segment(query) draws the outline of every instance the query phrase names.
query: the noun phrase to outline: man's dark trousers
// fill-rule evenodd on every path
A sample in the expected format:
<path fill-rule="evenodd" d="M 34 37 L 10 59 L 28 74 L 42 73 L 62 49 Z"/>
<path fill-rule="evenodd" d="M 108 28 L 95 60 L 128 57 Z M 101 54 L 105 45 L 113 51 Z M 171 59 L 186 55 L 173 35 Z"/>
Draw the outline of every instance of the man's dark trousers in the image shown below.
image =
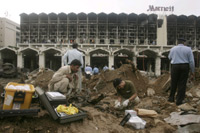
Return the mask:
<path fill-rule="evenodd" d="M 186 86 L 187 81 L 189 72 L 189 64 L 187 63 L 183 63 L 185 64 L 172 64 L 171 67 L 171 90 L 169 98 L 170 101 L 174 101 L 174 97 L 176 92 L 176 89 L 178 89 L 176 97 L 176 104 L 178 105 L 182 104 L 182 102 L 184 99 L 185 98 Z"/>

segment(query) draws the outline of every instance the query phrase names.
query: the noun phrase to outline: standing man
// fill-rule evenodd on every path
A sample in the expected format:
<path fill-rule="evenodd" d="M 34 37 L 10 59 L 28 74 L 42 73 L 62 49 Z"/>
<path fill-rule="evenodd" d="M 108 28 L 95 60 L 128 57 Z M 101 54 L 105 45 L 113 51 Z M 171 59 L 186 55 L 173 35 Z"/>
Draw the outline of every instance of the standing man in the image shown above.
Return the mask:
<path fill-rule="evenodd" d="M 73 61 L 72 60 L 76 59 L 79 60 L 82 65 L 79 69 L 78 74 L 79 86 L 77 91 L 79 91 L 79 93 L 82 89 L 82 74 L 81 67 L 82 69 L 84 65 L 83 61 L 83 57 L 82 53 L 77 50 L 78 46 L 78 45 L 77 43 L 73 43 L 72 46 L 73 49 L 67 51 L 63 57 L 64 66 L 65 65 L 69 64 Z"/>
<path fill-rule="evenodd" d="M 78 77 L 76 73 L 77 73 L 81 65 L 82 65 L 79 60 L 76 59 L 72 61 L 70 65 L 67 65 L 62 67 L 56 72 L 54 74 L 48 85 L 49 92 L 50 91 L 57 91 L 62 93 L 68 96 L 72 93 L 71 92 L 76 90 L 78 86 Z"/>
<path fill-rule="evenodd" d="M 176 91 L 177 88 L 178 90 L 177 89 L 176 101 L 176 105 L 178 105 L 182 104 L 185 97 L 186 87 L 186 85 L 189 73 L 189 69 L 191 69 L 191 75 L 193 79 L 195 69 L 194 60 L 193 54 L 191 48 L 184 45 L 184 44 L 186 40 L 184 39 L 178 39 L 178 45 L 173 47 L 170 51 L 169 56 L 168 56 L 171 61 L 171 88 L 170 95 L 168 101 L 170 102 L 174 102 L 174 98 Z"/>

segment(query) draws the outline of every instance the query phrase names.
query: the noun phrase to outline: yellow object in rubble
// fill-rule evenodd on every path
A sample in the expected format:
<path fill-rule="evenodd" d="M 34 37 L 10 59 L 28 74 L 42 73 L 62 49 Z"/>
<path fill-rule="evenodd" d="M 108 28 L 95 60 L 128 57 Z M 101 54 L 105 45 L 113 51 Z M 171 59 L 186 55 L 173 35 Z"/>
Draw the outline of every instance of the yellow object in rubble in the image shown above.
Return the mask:
<path fill-rule="evenodd" d="M 64 112 L 65 113 L 68 115 L 72 115 L 78 113 L 79 112 L 78 108 L 77 108 L 73 106 L 71 105 L 73 104 L 68 105 L 70 106 L 60 105 L 56 108 L 58 113 Z"/>

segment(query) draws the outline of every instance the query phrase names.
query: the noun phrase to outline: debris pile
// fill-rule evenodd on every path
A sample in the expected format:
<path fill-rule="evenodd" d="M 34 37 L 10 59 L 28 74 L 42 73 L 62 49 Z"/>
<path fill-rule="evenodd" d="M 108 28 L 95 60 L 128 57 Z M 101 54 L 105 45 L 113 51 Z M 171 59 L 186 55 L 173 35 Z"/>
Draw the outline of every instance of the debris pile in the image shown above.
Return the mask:
<path fill-rule="evenodd" d="M 24 81 L 26 82 L 24 83 L 29 83 L 35 85 L 33 86 L 38 86 L 44 89 L 45 90 L 49 89 L 48 88 L 48 84 L 52 77 L 54 73 L 54 71 L 49 69 L 37 69 L 32 72 L 28 74 L 28 79 Z"/>
<path fill-rule="evenodd" d="M 166 73 L 162 75 L 157 78 L 153 83 L 149 84 L 149 88 L 153 88 L 156 94 L 158 95 L 159 93 L 159 95 L 166 94 L 167 91 L 169 91 L 170 87 L 171 80 L 170 73 Z"/>
<path fill-rule="evenodd" d="M 86 91 L 88 95 L 86 101 L 87 99 L 87 102 L 96 108 L 106 113 L 110 113 L 115 115 L 118 116 L 122 116 L 125 114 L 124 113 L 120 111 L 116 111 L 114 108 L 114 103 L 117 98 L 116 91 L 114 87 L 113 86 L 113 80 L 116 78 L 120 78 L 123 80 L 131 80 L 134 84 L 137 90 L 139 97 L 145 97 L 146 94 L 145 94 L 147 90 L 148 82 L 145 80 L 146 78 L 140 74 L 140 71 L 133 69 L 132 65 L 130 64 L 123 64 L 120 68 L 113 70 L 109 70 L 103 71 L 98 75 L 93 75 L 90 80 L 86 79 L 84 79 L 84 85 L 82 85 L 86 88 L 84 90 Z"/>
<path fill-rule="evenodd" d="M 198 68 L 196 68 L 195 71 L 195 79 L 196 81 L 200 81 L 200 69 Z"/>
<path fill-rule="evenodd" d="M 137 70 L 133 72 L 132 67 L 131 65 L 127 64 L 123 64 L 120 68 L 113 70 L 109 70 L 103 71 L 98 75 L 94 75 L 91 79 L 86 81 L 85 86 L 85 87 L 90 89 L 91 91 L 91 92 L 95 93 L 95 92 L 99 94 L 100 93 L 108 94 L 110 93 L 114 93 L 116 92 L 113 86 L 113 85 L 112 81 L 116 78 L 120 78 L 123 80 L 131 80 L 134 84 L 138 92 L 139 96 L 144 96 L 144 92 L 146 92 L 148 82 L 144 80 L 146 79 L 140 74 L 141 73 Z"/>
<path fill-rule="evenodd" d="M 2 73 L 2 77 L 7 78 L 13 78 L 17 76 L 17 69 L 13 64 L 9 63 L 6 63 L 2 65 L 3 72 Z"/>
<path fill-rule="evenodd" d="M 145 128 L 136 131 L 137 132 L 144 132 L 142 133 L 151 132 L 168 132 L 183 131 L 184 127 L 195 125 L 196 124 L 187 125 L 187 124 L 179 128 L 175 126 L 169 122 L 165 122 L 166 118 L 170 118 L 170 114 L 173 112 L 178 112 L 183 111 L 181 115 L 185 115 L 190 112 L 194 117 L 200 114 L 200 86 L 197 84 L 193 84 L 193 86 L 187 89 L 186 98 L 188 105 L 176 106 L 176 103 L 170 103 L 167 101 L 169 94 L 170 80 L 170 73 L 165 73 L 158 77 L 154 79 L 153 78 L 149 79 L 143 75 L 136 69 L 131 64 L 123 64 L 120 68 L 113 70 L 109 70 L 103 71 L 98 75 L 93 75 L 90 80 L 83 78 L 83 89 L 82 93 L 77 95 L 71 96 L 68 100 L 68 102 L 77 105 L 88 112 L 88 118 L 80 122 L 76 122 L 62 125 L 51 119 L 48 114 L 47 111 L 41 108 L 41 112 L 36 117 L 32 118 L 27 118 L 19 117 L 21 118 L 2 119 L 0 123 L 2 123 L 0 127 L 0 131 L 4 132 L 8 131 L 29 132 L 134 132 L 135 130 L 130 127 L 131 126 L 126 125 L 123 127 L 118 125 L 124 116 L 124 111 L 119 111 L 113 108 L 114 102 L 117 98 L 117 94 L 112 82 L 116 78 L 120 78 L 124 80 L 131 80 L 134 84 L 136 88 L 141 101 L 138 105 L 134 107 L 134 110 L 146 111 L 146 110 L 157 113 L 154 117 L 150 117 L 146 115 L 141 117 L 146 123 Z M 51 78 L 54 73 L 52 70 L 46 69 L 38 69 L 28 74 L 28 79 L 24 82 L 33 84 L 35 86 L 39 86 L 45 90 L 47 89 L 47 85 Z M 196 83 L 198 80 L 198 74 L 196 74 Z M 176 118 L 179 120 L 183 117 L 181 116 Z M 24 129 L 19 128 L 23 125 Z M 195 131 L 199 131 L 197 127 Z M 20 125 L 18 122 L 20 119 Z"/>

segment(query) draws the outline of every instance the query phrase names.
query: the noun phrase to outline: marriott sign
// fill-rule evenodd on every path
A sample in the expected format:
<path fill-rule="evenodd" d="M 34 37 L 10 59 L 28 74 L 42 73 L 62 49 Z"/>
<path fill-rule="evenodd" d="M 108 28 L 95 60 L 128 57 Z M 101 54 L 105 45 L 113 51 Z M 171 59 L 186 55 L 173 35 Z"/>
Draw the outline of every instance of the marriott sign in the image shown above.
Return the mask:
<path fill-rule="evenodd" d="M 173 12 L 174 10 L 174 6 L 170 6 L 166 7 L 160 6 L 149 5 L 149 9 L 146 10 L 149 11 L 165 11 L 168 12 L 166 11 Z"/>

